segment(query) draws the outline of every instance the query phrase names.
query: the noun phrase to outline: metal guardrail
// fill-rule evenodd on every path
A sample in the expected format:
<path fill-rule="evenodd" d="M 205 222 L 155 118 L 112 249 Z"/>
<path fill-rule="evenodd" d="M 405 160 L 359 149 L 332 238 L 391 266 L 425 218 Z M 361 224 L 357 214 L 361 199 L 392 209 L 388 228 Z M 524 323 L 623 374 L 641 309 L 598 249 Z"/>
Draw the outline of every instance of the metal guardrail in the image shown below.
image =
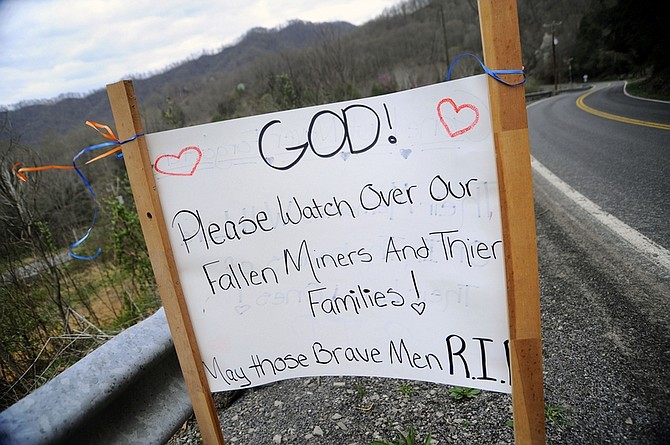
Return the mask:
<path fill-rule="evenodd" d="M 585 91 L 591 88 L 591 84 L 581 84 L 573 86 L 563 85 L 556 91 L 552 90 L 546 90 L 529 93 L 525 93 L 526 103 L 529 103 L 541 99 L 549 97 L 563 93 Z"/>
<path fill-rule="evenodd" d="M 527 103 L 547 97 L 550 97 L 554 95 L 554 93 L 551 89 L 547 91 L 542 91 L 531 93 L 526 93 L 525 98 L 526 96 L 526 101 Z"/>
<path fill-rule="evenodd" d="M 163 309 L 119 334 L 46 384 L 0 413 L 0 445 L 82 444 L 165 444 L 192 413 L 192 407 L 179 366 Z"/>

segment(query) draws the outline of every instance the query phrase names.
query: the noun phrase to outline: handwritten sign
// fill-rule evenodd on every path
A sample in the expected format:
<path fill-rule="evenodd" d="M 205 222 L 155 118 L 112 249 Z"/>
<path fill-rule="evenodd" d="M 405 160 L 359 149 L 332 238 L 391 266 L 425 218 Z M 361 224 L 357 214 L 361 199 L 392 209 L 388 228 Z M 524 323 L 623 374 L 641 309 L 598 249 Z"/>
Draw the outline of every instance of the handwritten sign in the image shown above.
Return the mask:
<path fill-rule="evenodd" d="M 147 135 L 146 139 L 179 276 L 210 386 L 213 391 L 245 388 L 293 377 L 325 375 L 361 375 L 405 378 L 511 392 L 504 263 L 498 191 L 486 76 L 482 75 L 383 96 L 227 121 Z"/>

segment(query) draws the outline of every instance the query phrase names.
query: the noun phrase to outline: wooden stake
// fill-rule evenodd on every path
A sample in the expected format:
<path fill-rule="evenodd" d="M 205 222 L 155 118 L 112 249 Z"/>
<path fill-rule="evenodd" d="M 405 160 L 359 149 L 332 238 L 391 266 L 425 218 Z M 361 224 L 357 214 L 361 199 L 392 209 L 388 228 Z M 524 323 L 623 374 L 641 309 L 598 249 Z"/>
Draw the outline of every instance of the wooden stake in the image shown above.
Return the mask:
<path fill-rule="evenodd" d="M 204 372 L 200 355 L 180 283 L 156 186 L 148 151 L 143 137 L 122 145 L 123 155 L 137 209 L 161 299 L 165 310 L 169 326 L 203 441 L 207 445 L 224 445 L 223 436 L 211 393 Z M 118 137 L 123 140 L 143 132 L 140 116 L 132 82 L 127 80 L 106 86 L 115 122 Z"/>
<path fill-rule="evenodd" d="M 524 87 L 509 87 L 489 77 L 489 85 L 492 121 L 495 143 L 502 216 L 510 332 L 514 426 L 516 444 L 546 444 L 542 363 L 542 350 L 536 232 L 530 161 L 530 149 L 524 91 Z M 516 0 L 479 0 L 479 15 L 485 64 L 491 69 L 521 69 L 522 63 Z"/>

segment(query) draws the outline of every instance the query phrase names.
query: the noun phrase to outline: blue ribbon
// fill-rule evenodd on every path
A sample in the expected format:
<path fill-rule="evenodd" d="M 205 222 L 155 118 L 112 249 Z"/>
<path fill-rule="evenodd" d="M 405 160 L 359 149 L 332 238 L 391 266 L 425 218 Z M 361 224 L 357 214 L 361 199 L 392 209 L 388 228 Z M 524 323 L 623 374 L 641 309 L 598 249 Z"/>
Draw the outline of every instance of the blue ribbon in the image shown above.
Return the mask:
<path fill-rule="evenodd" d="M 446 76 L 445 81 L 451 80 L 451 75 L 454 65 L 462 58 L 468 56 L 475 58 L 479 63 L 487 75 L 504 84 L 510 86 L 518 86 L 524 84 L 527 80 L 523 69 L 494 70 L 489 69 L 476 55 L 469 53 L 464 53 L 455 58 L 450 65 Z M 500 75 L 513 75 L 518 74 L 524 76 L 521 81 L 514 83 L 507 82 L 507 81 L 500 77 Z"/>
<path fill-rule="evenodd" d="M 85 176 L 76 163 L 78 158 L 84 154 L 98 149 L 122 145 L 144 135 L 145 134 L 138 134 L 123 141 L 111 141 L 93 145 L 82 149 L 78 154 L 73 157 L 72 164 L 74 169 L 79 176 L 86 187 L 94 203 L 96 198 L 93 189 Z M 93 255 L 87 256 L 76 254 L 73 250 L 84 242 L 90 235 L 96 223 L 98 214 L 98 210 L 97 206 L 94 210 L 91 224 L 84 235 L 84 236 L 69 246 L 69 253 L 71 257 L 81 260 L 92 260 L 98 257 L 103 250 L 99 247 Z M 118 160 L 122 158 L 122 152 L 117 155 Z"/>

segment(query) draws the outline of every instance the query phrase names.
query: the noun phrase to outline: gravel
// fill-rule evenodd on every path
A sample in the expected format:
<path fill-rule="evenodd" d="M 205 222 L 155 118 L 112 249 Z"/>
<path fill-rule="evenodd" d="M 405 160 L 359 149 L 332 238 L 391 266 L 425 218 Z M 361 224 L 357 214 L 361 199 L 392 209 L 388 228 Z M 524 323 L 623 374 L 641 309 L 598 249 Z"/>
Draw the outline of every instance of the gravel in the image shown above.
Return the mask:
<path fill-rule="evenodd" d="M 482 392 L 468 400 L 456 401 L 449 396 L 449 386 L 421 382 L 392 379 L 349 377 L 323 377 L 315 378 L 292 379 L 245 391 L 227 408 L 219 411 L 226 444 L 369 444 L 375 440 L 391 441 L 398 437 L 398 432 L 407 433 L 410 426 L 416 431 L 417 443 L 423 443 L 429 433 L 433 444 L 460 443 L 483 443 L 500 444 L 513 443 L 513 429 L 507 424 L 512 420 L 511 397 L 506 394 Z M 171 445 L 200 443 L 196 423 L 190 420 L 173 439 Z M 225 406 L 226 400 L 217 394 L 217 402 Z"/>
<path fill-rule="evenodd" d="M 641 258 L 609 234 L 540 184 L 536 189 L 536 200 L 541 292 L 547 444 L 670 444 L 670 391 L 666 382 L 670 365 L 670 273 Z M 226 444 L 317 444 L 368 445 L 377 440 L 397 443 L 398 434 L 414 428 L 419 445 L 430 435 L 433 444 L 514 444 L 510 395 L 484 391 L 460 402 L 450 397 L 449 386 L 422 382 L 360 377 L 324 377 L 287 380 L 241 392 L 214 394 Z M 191 418 L 170 441 L 171 445 L 201 443 L 196 422 Z"/>

